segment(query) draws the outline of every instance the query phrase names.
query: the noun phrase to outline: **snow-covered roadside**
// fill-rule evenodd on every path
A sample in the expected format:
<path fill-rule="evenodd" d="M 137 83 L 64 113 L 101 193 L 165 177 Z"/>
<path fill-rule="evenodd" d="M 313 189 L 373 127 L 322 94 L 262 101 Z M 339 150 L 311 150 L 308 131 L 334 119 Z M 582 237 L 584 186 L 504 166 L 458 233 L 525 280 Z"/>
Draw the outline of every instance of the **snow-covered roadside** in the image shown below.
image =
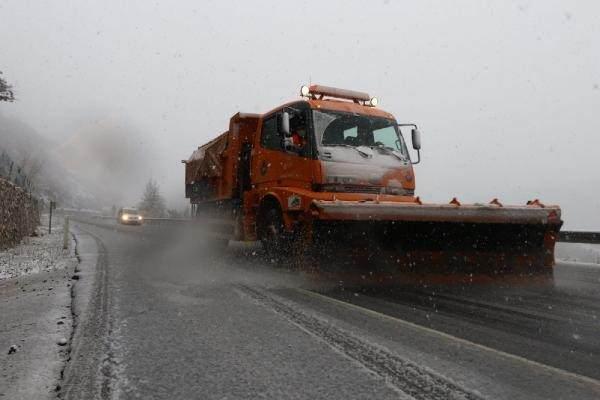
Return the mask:
<path fill-rule="evenodd" d="M 63 218 L 53 217 L 53 222 L 52 233 L 48 235 L 48 215 L 42 216 L 42 223 L 36 230 L 36 236 L 28 237 L 24 238 L 20 244 L 12 248 L 0 252 L 0 280 L 15 278 L 21 276 L 59 269 L 63 269 L 73 265 L 76 261 L 69 250 L 63 250 Z"/>
<path fill-rule="evenodd" d="M 21 399 L 32 399 L 55 398 L 57 387 L 64 364 L 69 354 L 69 340 L 72 330 L 71 299 L 71 290 L 74 283 L 73 276 L 79 263 L 75 251 L 75 242 L 70 238 L 70 248 L 63 251 L 63 239 L 62 222 L 57 218 L 53 223 L 52 234 L 47 235 L 47 218 L 43 218 L 42 225 L 37 230 L 37 236 L 26 238 L 16 247 L 0 252 L 0 398 Z"/>
<path fill-rule="evenodd" d="M 600 245 L 596 244 L 572 243 L 562 243 L 560 242 L 556 244 L 555 255 L 558 260 L 573 262 L 584 263 L 600 264 Z"/>

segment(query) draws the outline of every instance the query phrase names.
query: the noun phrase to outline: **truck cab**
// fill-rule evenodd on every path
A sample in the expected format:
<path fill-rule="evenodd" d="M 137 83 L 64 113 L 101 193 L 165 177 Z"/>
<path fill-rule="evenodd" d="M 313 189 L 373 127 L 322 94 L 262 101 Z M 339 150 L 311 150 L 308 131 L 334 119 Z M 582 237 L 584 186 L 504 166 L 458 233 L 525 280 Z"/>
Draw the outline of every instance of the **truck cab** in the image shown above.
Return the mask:
<path fill-rule="evenodd" d="M 296 187 L 323 193 L 341 193 L 373 195 L 389 195 L 412 196 L 416 186 L 409 152 L 400 128 L 392 115 L 369 106 L 335 99 L 311 99 L 287 104 L 264 115 L 260 123 L 260 132 L 254 143 L 252 157 L 253 180 L 256 188 L 277 186 Z"/>

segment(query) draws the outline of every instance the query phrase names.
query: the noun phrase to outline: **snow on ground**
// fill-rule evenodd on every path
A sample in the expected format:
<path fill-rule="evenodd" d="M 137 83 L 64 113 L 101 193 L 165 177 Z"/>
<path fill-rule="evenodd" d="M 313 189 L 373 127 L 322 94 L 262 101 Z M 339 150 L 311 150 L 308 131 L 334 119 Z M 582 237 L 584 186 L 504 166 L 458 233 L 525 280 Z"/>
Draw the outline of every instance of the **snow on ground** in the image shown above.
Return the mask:
<path fill-rule="evenodd" d="M 69 250 L 63 250 L 63 218 L 53 217 L 52 233 L 48 235 L 48 215 L 43 215 L 41 224 L 36 231 L 37 236 L 27 237 L 18 245 L 14 247 L 0 252 L 0 280 L 10 279 L 21 276 L 65 268 L 73 265 L 73 260 Z"/>
<path fill-rule="evenodd" d="M 570 243 L 557 243 L 555 254 L 557 259 L 565 261 L 600 264 L 600 245 L 596 244 Z"/>

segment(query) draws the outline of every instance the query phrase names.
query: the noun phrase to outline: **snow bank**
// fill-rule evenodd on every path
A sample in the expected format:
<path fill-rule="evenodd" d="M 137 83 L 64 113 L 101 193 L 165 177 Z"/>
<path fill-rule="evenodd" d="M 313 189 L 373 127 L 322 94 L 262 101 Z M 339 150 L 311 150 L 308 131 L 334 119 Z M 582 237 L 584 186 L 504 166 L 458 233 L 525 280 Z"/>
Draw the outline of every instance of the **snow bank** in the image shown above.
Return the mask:
<path fill-rule="evenodd" d="M 572 243 L 562 243 L 560 242 L 556 244 L 555 255 L 558 260 L 586 263 L 591 263 L 600 264 L 600 245 L 594 244 Z"/>
<path fill-rule="evenodd" d="M 21 276 L 59 269 L 65 268 L 72 264 L 73 260 L 69 250 L 63 250 L 63 239 L 62 220 L 53 218 L 52 234 L 47 234 L 47 216 L 41 221 L 46 224 L 38 226 L 36 230 L 36 236 L 30 237 L 26 237 L 19 245 L 1 252 L 0 253 L 0 280 L 9 279 Z"/>

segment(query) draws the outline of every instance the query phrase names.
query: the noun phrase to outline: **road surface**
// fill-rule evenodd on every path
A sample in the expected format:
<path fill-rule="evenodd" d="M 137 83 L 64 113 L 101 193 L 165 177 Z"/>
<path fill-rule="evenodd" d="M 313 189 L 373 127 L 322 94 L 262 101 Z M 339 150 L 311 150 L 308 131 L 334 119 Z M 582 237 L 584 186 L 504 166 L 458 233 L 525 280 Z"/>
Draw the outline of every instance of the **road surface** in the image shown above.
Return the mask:
<path fill-rule="evenodd" d="M 235 247 L 221 253 L 171 228 L 148 226 L 117 227 L 110 221 L 77 224 L 78 250 L 84 260 L 98 260 L 84 269 L 75 289 L 76 328 L 60 394 L 61 398 L 228 399 L 248 398 L 307 399 L 551 399 L 600 399 L 600 269 L 558 265 L 555 288 L 475 288 L 345 287 L 338 282 L 318 280 L 315 275 L 274 265 L 260 256 L 260 251 Z"/>

